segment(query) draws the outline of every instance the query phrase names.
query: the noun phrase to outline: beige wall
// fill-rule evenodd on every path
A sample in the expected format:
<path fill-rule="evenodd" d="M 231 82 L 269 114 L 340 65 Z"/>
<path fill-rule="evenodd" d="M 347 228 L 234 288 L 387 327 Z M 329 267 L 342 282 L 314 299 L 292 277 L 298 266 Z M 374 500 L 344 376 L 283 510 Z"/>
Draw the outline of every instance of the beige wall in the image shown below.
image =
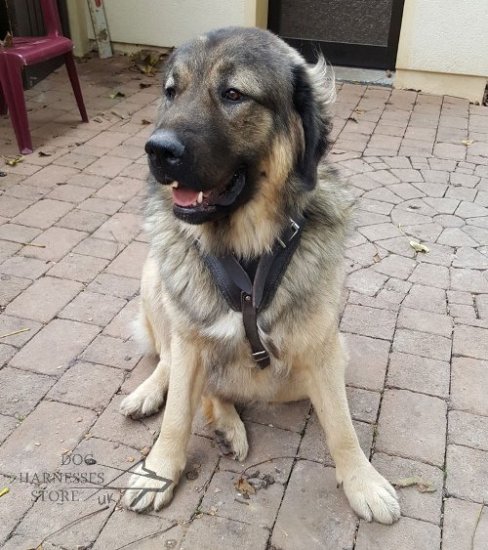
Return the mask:
<path fill-rule="evenodd" d="M 258 0 L 104 0 L 105 10 L 112 42 L 166 47 L 179 45 L 187 40 L 211 29 L 231 25 L 254 26 L 266 26 L 267 10 L 267 1 Z M 89 38 L 94 38 L 88 10 L 86 8 L 86 16 L 89 32 Z"/>
<path fill-rule="evenodd" d="M 488 0 L 405 0 L 402 24 L 396 65 L 397 71 L 395 83 L 397 87 L 410 87 L 433 93 L 443 93 L 456 95 L 480 101 L 488 78 Z"/>

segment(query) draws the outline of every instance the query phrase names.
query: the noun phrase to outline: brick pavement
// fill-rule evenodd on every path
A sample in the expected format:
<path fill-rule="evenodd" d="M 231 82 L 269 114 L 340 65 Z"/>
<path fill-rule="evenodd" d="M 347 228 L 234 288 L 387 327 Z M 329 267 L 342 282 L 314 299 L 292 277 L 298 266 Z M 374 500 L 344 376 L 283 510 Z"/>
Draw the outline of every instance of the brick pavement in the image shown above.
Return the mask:
<path fill-rule="evenodd" d="M 86 548 L 113 550 L 142 537 L 132 548 L 210 549 L 236 547 L 257 550 L 346 549 L 367 550 L 483 550 L 488 534 L 488 404 L 488 109 L 460 99 L 346 84 L 339 86 L 333 137 L 336 141 L 329 158 L 350 181 L 359 204 L 356 225 L 345 252 L 348 270 L 341 327 L 352 351 L 347 377 L 350 405 L 361 444 L 381 472 L 393 481 L 415 475 L 433 484 L 434 492 L 421 493 L 414 487 L 399 489 L 403 518 L 391 528 L 357 520 L 335 482 L 333 466 L 318 422 L 307 402 L 270 407 L 252 406 L 243 411 L 252 448 L 244 467 L 274 456 L 297 455 L 317 462 L 282 459 L 259 466 L 259 471 L 273 475 L 276 483 L 245 500 L 237 498 L 232 485 L 242 466 L 219 455 L 200 417 L 196 420 L 189 450 L 188 468 L 170 508 L 141 516 L 120 509 L 117 489 L 106 490 L 88 499 L 86 482 L 79 501 L 62 490 L 74 485 L 54 479 L 25 478 L 38 473 L 95 474 L 109 481 L 147 452 L 159 426 L 159 416 L 136 421 L 123 418 L 118 411 L 120 400 L 148 375 L 155 361 L 141 356 L 127 328 L 137 309 L 139 275 L 147 246 L 140 215 L 147 169 L 143 148 L 158 101 L 159 83 L 130 70 L 125 57 L 104 61 L 93 59 L 79 66 L 91 122 L 81 125 L 64 73 L 56 72 L 26 95 L 36 151 L 14 167 L 0 166 L 7 174 L 0 182 L 0 486 L 11 490 L 0 498 L 0 545 L 7 550 L 36 547 L 65 549 Z M 5 157 L 18 154 L 7 119 L 0 119 L 0 151 Z M 97 464 L 61 464 L 85 455 L 92 455 Z M 409 241 L 426 244 L 429 253 L 415 252 Z M 118 89 L 126 95 L 111 100 L 110 94 Z M 124 487 L 124 475 L 109 486 Z"/>

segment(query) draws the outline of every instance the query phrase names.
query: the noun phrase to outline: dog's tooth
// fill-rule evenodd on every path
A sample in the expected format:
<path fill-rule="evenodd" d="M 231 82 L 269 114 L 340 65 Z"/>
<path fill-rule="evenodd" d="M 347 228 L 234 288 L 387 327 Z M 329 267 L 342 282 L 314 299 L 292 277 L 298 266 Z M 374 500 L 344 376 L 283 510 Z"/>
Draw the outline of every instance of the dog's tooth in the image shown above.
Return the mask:
<path fill-rule="evenodd" d="M 200 191 L 197 198 L 197 203 L 200 204 L 203 202 L 203 191 Z"/>
<path fill-rule="evenodd" d="M 171 187 L 175 189 L 178 188 L 179 184 L 179 182 L 178 181 L 174 181 L 171 185 Z"/>

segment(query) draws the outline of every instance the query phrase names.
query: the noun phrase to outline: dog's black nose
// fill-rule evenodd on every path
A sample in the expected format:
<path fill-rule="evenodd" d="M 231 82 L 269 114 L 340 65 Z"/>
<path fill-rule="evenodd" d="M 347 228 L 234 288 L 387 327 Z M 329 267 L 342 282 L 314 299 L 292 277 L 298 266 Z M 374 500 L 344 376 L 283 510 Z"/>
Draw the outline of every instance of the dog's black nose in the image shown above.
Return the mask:
<path fill-rule="evenodd" d="M 152 162 L 158 161 L 162 164 L 176 165 L 180 163 L 185 150 L 184 146 L 178 139 L 174 133 L 169 131 L 156 131 L 147 142 L 145 146 L 145 150 Z"/>

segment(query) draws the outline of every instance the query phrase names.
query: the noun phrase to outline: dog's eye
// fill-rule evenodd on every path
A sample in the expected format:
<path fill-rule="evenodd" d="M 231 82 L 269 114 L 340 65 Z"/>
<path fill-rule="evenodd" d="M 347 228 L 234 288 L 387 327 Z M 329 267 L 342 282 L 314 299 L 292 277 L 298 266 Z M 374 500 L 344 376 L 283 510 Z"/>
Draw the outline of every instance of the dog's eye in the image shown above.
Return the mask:
<path fill-rule="evenodd" d="M 176 91 L 174 86 L 170 86 L 166 88 L 164 90 L 166 98 L 170 100 L 174 99 L 175 95 L 176 95 Z"/>
<path fill-rule="evenodd" d="M 243 94 L 239 91 L 236 89 L 232 88 L 223 92 L 223 94 L 222 94 L 224 98 L 230 101 L 237 102 L 243 99 Z"/>

